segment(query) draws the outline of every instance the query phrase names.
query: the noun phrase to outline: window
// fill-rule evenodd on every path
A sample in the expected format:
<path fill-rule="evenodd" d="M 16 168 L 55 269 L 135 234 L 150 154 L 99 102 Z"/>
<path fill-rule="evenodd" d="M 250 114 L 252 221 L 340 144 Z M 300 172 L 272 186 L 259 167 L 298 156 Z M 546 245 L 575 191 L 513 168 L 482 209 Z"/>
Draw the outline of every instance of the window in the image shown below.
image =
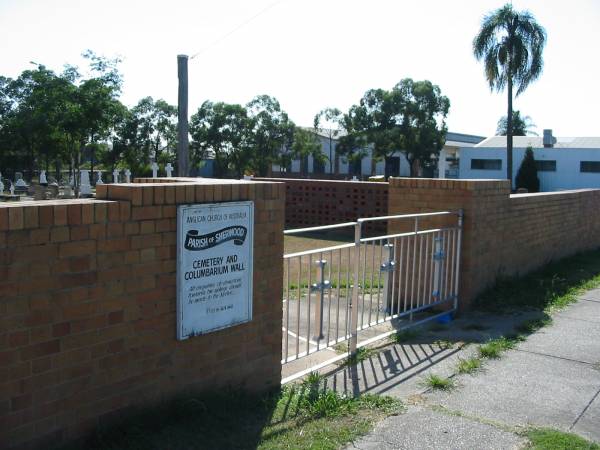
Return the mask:
<path fill-rule="evenodd" d="M 471 170 L 502 170 L 502 160 L 498 159 L 471 159 Z"/>
<path fill-rule="evenodd" d="M 556 172 L 556 160 L 535 160 L 536 167 L 538 171 L 555 172 Z"/>
<path fill-rule="evenodd" d="M 581 161 L 580 164 L 580 172 L 596 173 L 600 173 L 600 161 Z"/>

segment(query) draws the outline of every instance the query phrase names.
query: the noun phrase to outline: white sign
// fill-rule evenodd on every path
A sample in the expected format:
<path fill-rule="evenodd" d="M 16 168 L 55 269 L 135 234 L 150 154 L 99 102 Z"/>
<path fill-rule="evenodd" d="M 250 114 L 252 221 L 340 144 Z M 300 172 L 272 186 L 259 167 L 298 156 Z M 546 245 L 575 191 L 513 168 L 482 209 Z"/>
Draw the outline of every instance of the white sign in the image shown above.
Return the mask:
<path fill-rule="evenodd" d="M 177 227 L 177 337 L 180 340 L 250 321 L 252 316 L 253 227 L 254 203 L 250 201 L 213 204 L 185 205 L 178 206 Z"/>

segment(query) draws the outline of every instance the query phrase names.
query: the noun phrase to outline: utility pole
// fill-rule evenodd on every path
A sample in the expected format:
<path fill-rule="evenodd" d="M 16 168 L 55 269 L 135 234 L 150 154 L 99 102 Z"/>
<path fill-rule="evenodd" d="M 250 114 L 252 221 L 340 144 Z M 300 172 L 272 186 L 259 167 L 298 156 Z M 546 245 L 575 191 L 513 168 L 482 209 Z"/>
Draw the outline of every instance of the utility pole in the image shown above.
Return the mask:
<path fill-rule="evenodd" d="M 178 129 L 177 158 L 177 173 L 179 177 L 185 177 L 189 176 L 189 153 L 188 130 L 188 55 L 177 55 L 178 67 L 178 78 L 179 82 L 178 93 Z"/>

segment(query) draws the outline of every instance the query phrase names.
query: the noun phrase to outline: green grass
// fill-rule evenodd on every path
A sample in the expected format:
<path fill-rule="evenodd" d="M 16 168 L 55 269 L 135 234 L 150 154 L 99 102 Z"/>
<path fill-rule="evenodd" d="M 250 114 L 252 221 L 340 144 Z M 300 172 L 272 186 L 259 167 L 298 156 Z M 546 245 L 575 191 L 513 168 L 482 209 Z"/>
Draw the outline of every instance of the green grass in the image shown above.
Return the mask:
<path fill-rule="evenodd" d="M 423 378 L 422 384 L 424 387 L 428 387 L 436 390 L 440 390 L 447 391 L 452 389 L 455 387 L 455 383 L 452 379 L 444 377 L 431 373 Z"/>
<path fill-rule="evenodd" d="M 447 340 L 436 340 L 435 342 L 434 340 L 434 345 L 437 345 L 441 349 L 443 350 L 452 349 L 454 348 L 456 344 L 454 342 Z"/>
<path fill-rule="evenodd" d="M 481 369 L 482 365 L 481 359 L 476 357 L 473 357 L 465 359 L 460 358 L 457 365 L 457 369 L 458 373 L 465 374 L 471 374 Z"/>
<path fill-rule="evenodd" d="M 390 336 L 390 340 L 394 343 L 398 344 L 402 344 L 413 340 L 419 336 L 419 331 L 413 328 L 407 328 L 409 329 L 399 330 L 394 334 Z"/>
<path fill-rule="evenodd" d="M 311 374 L 308 380 L 299 385 L 284 387 L 277 393 L 261 396 L 254 396 L 236 391 L 211 395 L 193 396 L 163 404 L 132 415 L 120 424 L 100 429 L 85 442 L 78 446 L 69 446 L 62 449 L 110 450 L 209 449 L 221 448 L 234 449 L 338 449 L 371 430 L 374 423 L 389 415 L 402 413 L 404 408 L 400 401 L 388 397 L 372 395 L 347 397 L 323 388 L 320 376 Z"/>
<path fill-rule="evenodd" d="M 350 366 L 355 365 L 369 358 L 376 353 L 375 349 L 365 347 L 357 348 L 357 351 L 349 356 L 348 358 L 344 360 L 342 365 L 346 366 Z"/>
<path fill-rule="evenodd" d="M 574 434 L 551 429 L 544 428 L 542 429 L 534 429 L 529 431 L 524 435 L 530 440 L 529 448 L 536 450 L 600 450 L 600 445 L 588 441 Z"/>
<path fill-rule="evenodd" d="M 576 301 L 578 295 L 584 291 L 600 286 L 600 251 L 596 250 L 579 254 L 551 263 L 540 269 L 524 276 L 499 279 L 494 286 L 479 296 L 475 302 L 477 308 L 484 311 L 498 313 L 508 312 L 516 310 L 529 309 L 544 311 L 548 313 L 561 309 Z"/>
<path fill-rule="evenodd" d="M 515 338 L 500 337 L 500 338 L 490 340 L 486 343 L 480 346 L 478 350 L 480 358 L 495 359 L 499 358 L 503 352 L 512 348 L 516 345 L 517 339 Z"/>

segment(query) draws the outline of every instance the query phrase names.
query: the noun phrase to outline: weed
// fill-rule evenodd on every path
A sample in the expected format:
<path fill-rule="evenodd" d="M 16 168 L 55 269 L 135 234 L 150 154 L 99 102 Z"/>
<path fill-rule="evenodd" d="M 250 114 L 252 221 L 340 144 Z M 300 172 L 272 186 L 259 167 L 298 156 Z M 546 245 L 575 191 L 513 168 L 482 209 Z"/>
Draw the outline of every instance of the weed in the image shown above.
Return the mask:
<path fill-rule="evenodd" d="M 323 379 L 322 375 L 317 372 L 312 371 L 314 372 L 310 372 L 305 380 L 305 384 L 309 386 L 317 386 L 321 383 Z"/>
<path fill-rule="evenodd" d="M 343 342 L 337 344 L 332 347 L 336 352 L 336 353 L 341 354 L 347 353 L 349 350 L 348 344 L 347 342 Z"/>
<path fill-rule="evenodd" d="M 438 340 L 434 341 L 435 346 L 436 345 L 441 349 L 443 350 L 452 349 L 455 347 L 455 343 L 448 340 Z"/>
<path fill-rule="evenodd" d="M 375 349 L 365 347 L 361 347 L 354 353 L 349 356 L 342 365 L 350 366 L 355 365 L 371 357 L 375 353 Z"/>
<path fill-rule="evenodd" d="M 501 337 L 496 339 L 491 340 L 484 344 L 479 347 L 479 356 L 482 358 L 495 359 L 499 358 L 501 354 L 505 351 L 514 347 L 516 343 L 515 339 L 510 339 L 505 337 Z"/>
<path fill-rule="evenodd" d="M 397 344 L 402 344 L 408 342 L 406 341 L 411 341 L 417 337 L 418 337 L 419 333 L 418 331 L 412 328 L 401 330 L 398 331 L 390 337 L 391 341 Z"/>
<path fill-rule="evenodd" d="M 424 379 L 422 383 L 423 386 L 431 388 L 437 390 L 442 390 L 447 391 L 452 389 L 455 387 L 455 383 L 453 379 L 442 377 L 433 373 L 429 373 Z"/>
<path fill-rule="evenodd" d="M 482 366 L 482 362 L 480 358 L 472 357 L 466 359 L 460 358 L 457 367 L 458 372 L 462 374 L 470 374 L 475 372 L 479 370 Z"/>
<path fill-rule="evenodd" d="M 552 318 L 548 316 L 542 317 L 544 318 L 534 319 L 528 320 L 522 323 L 515 327 L 516 331 L 523 334 L 531 334 L 540 329 L 551 324 L 552 322 Z"/>
<path fill-rule="evenodd" d="M 600 445 L 588 441 L 577 435 L 556 430 L 544 428 L 540 429 L 532 429 L 525 433 L 530 442 L 529 448 L 536 450 L 600 450 Z"/>

